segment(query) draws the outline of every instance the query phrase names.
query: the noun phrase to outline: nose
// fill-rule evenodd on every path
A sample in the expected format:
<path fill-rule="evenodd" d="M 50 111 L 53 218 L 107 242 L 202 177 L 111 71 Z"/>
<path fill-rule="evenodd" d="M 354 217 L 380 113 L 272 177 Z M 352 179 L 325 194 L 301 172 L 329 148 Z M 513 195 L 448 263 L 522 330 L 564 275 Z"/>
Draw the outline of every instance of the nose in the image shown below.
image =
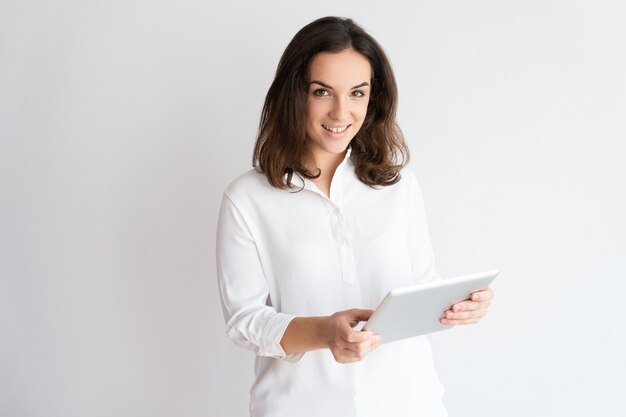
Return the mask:
<path fill-rule="evenodd" d="M 333 102 L 331 109 L 330 107 L 329 115 L 332 119 L 342 121 L 340 120 L 345 120 L 346 116 L 348 112 L 348 107 L 347 98 L 340 96 L 335 96 Z"/>

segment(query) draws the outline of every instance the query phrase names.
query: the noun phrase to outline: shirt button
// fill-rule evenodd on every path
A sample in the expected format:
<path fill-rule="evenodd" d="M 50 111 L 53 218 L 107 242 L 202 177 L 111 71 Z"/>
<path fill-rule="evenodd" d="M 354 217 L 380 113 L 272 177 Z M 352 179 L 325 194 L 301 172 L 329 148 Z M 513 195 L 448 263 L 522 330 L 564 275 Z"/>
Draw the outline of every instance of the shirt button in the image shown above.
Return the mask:
<path fill-rule="evenodd" d="M 337 216 L 340 216 L 341 215 L 341 211 L 340 208 L 336 207 L 333 209 L 333 213 Z"/>
<path fill-rule="evenodd" d="M 348 244 L 348 242 L 346 238 L 347 237 L 341 236 L 343 237 L 340 237 L 339 241 L 340 245 L 343 245 L 344 246 Z"/>

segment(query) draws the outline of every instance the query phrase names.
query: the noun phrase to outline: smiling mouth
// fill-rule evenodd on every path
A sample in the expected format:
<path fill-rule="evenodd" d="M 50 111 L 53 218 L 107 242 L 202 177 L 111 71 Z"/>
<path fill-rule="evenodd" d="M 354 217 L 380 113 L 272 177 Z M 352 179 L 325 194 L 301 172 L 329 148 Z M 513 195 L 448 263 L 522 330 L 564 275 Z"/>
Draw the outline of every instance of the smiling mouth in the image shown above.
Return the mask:
<path fill-rule="evenodd" d="M 328 131 L 334 133 L 342 133 L 348 129 L 351 125 L 352 124 L 350 124 L 343 127 L 333 127 L 325 125 L 322 125 L 323 128 Z"/>

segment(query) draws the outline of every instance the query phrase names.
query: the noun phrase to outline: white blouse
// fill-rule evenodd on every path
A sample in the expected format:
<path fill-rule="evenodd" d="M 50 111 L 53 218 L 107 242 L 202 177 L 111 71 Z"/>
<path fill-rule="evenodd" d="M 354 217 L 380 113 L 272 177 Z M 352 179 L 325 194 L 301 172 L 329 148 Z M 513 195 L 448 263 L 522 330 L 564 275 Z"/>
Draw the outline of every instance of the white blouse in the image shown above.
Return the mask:
<path fill-rule="evenodd" d="M 423 336 L 382 345 L 358 363 L 338 364 L 329 349 L 286 355 L 279 343 L 290 321 L 297 316 L 324 316 L 352 308 L 374 309 L 390 289 L 437 279 L 420 188 L 412 171 L 405 169 L 399 182 L 391 186 L 372 188 L 360 182 L 355 174 L 349 151 L 334 174 L 328 199 L 311 181 L 294 176 L 297 185 L 292 191 L 273 188 L 262 173 L 251 170 L 233 181 L 224 194 L 219 217 L 217 239 L 217 265 L 219 286 L 228 335 L 235 343 L 256 353 L 255 382 L 251 387 L 251 417 L 343 417 L 418 416 L 439 417 L 447 415 L 442 403 L 443 390 L 434 368 L 429 340 Z"/>

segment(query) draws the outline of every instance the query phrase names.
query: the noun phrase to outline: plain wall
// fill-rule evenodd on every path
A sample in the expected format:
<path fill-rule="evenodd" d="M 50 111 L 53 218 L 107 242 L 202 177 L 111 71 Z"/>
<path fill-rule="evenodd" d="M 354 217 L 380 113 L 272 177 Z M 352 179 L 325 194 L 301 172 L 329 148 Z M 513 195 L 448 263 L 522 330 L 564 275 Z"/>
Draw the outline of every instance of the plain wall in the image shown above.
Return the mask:
<path fill-rule="evenodd" d="M 260 109 L 282 51 L 296 31 L 311 20 L 326 15 L 350 16 L 363 25 L 388 51 L 400 88 L 399 122 L 412 149 L 412 165 L 422 185 L 439 272 L 445 277 L 498 267 L 502 271 L 494 286 L 496 298 L 488 316 L 479 324 L 437 334 L 434 341 L 436 364 L 446 389 L 445 400 L 451 416 L 626 416 L 626 333 L 621 314 L 626 285 L 626 58 L 626 7 L 620 1 L 401 1 L 386 5 L 378 1 L 256 2 L 171 1 L 3 1 L 0 5 L 0 413 L 1 417 L 157 416 L 246 416 L 254 354 L 237 348 L 226 338 L 216 282 L 214 254 L 215 225 L 222 191 L 232 179 L 249 168 Z"/>

